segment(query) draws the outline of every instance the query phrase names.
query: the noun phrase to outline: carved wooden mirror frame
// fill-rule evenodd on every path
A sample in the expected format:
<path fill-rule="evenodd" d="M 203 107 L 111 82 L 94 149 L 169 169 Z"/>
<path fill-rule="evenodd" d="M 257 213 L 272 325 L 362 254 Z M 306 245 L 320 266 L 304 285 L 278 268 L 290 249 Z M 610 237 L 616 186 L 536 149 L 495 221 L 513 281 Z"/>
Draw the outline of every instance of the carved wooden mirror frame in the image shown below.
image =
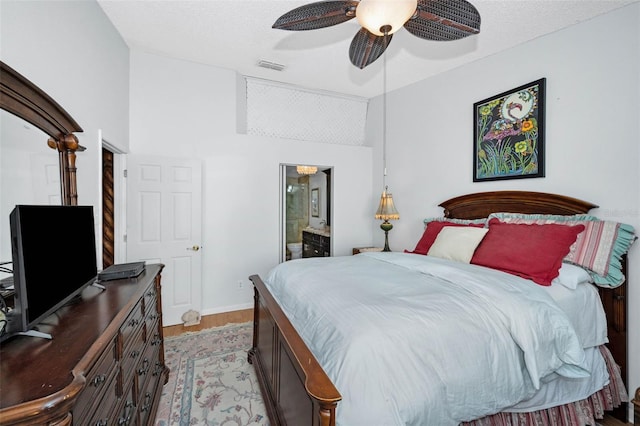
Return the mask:
<path fill-rule="evenodd" d="M 76 151 L 85 151 L 84 147 L 80 145 L 77 138 L 72 132 L 82 132 L 83 130 L 67 112 L 54 100 L 38 87 L 0 60 L 0 108 L 7 111 L 37 127 L 50 136 L 47 142 L 48 146 L 58 151 L 59 161 L 62 205 L 77 205 L 76 156 Z"/>

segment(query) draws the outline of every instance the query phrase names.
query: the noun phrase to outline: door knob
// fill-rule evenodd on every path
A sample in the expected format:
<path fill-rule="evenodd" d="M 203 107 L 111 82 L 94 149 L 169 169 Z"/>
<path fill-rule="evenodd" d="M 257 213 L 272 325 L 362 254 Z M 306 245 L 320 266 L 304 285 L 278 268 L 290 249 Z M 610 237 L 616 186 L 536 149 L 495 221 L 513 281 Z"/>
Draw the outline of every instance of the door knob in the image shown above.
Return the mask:
<path fill-rule="evenodd" d="M 189 248 L 186 249 L 188 250 L 195 251 L 199 251 L 200 247 L 197 245 L 195 245 Z"/>

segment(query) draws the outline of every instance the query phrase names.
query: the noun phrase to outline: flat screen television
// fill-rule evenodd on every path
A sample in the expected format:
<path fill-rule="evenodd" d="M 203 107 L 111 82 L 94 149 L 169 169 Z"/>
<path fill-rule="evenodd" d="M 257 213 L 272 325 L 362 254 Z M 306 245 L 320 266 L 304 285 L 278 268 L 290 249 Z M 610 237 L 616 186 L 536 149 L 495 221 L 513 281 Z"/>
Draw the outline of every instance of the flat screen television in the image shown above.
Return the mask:
<path fill-rule="evenodd" d="M 7 328 L 0 341 L 17 334 L 30 334 L 48 337 L 33 330 L 39 323 L 75 297 L 87 286 L 94 283 L 97 273 L 96 245 L 93 206 L 83 206 L 17 205 L 10 215 L 11 243 L 15 293 L 14 308 L 7 317 Z"/>

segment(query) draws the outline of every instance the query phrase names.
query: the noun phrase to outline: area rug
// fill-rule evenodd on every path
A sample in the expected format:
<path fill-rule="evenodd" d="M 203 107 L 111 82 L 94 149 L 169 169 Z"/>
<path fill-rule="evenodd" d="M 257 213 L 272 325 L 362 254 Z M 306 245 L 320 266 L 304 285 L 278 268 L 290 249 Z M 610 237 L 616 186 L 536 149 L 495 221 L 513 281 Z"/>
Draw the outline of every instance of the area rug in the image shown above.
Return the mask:
<path fill-rule="evenodd" d="M 198 332 L 165 339 L 165 362 L 170 369 L 169 382 L 164 386 L 155 422 L 156 426 L 178 425 L 183 426 L 199 425 L 210 426 L 268 426 L 268 419 L 261 395 L 254 368 L 247 360 L 247 352 L 251 346 L 253 324 L 249 322 L 208 329 Z"/>

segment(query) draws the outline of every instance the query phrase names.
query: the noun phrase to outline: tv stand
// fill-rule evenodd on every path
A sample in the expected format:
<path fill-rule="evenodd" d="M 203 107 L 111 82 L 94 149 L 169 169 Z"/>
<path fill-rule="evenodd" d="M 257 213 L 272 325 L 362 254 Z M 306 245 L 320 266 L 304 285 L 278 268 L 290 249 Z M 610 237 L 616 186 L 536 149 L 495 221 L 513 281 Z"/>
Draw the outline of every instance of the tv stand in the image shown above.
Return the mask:
<path fill-rule="evenodd" d="M 0 426 L 13 425 L 42 425 L 55 426 L 88 425 L 124 425 L 153 426 L 163 386 L 167 382 L 169 371 L 164 362 L 160 276 L 163 264 L 147 265 L 142 275 L 132 279 L 112 280 L 104 290 L 89 285 L 84 289 L 76 303 L 65 305 L 38 326 L 38 333 L 54 335 L 52 340 L 37 339 L 17 334 L 4 342 L 0 347 Z"/>
<path fill-rule="evenodd" d="M 16 333 L 16 335 L 26 336 L 40 338 L 51 340 L 52 340 L 52 335 L 48 333 L 44 333 L 33 329 L 28 331 L 20 332 Z"/>
<path fill-rule="evenodd" d="M 106 288 L 105 286 L 101 284 L 96 281 L 95 281 L 90 285 L 92 286 L 102 290 L 106 290 Z"/>

